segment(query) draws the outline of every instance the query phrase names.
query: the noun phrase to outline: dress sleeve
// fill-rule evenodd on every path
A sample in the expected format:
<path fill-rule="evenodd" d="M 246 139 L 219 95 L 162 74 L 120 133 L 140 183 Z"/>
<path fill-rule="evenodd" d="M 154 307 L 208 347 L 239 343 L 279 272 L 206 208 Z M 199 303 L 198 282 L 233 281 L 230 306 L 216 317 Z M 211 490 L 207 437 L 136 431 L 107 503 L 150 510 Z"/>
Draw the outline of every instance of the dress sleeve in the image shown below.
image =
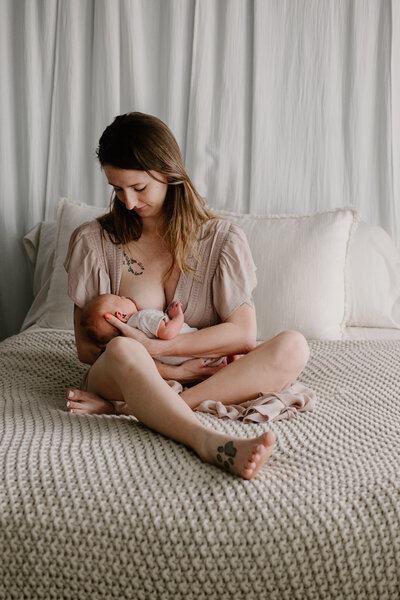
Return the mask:
<path fill-rule="evenodd" d="M 68 295 L 80 309 L 89 301 L 97 295 L 111 292 L 111 285 L 109 276 L 103 258 L 98 251 L 99 242 L 96 238 L 96 233 L 91 230 L 90 224 L 86 223 L 77 228 L 72 234 L 70 239 L 68 251 L 64 264 L 64 267 L 68 274 Z"/>
<path fill-rule="evenodd" d="M 230 229 L 224 242 L 212 284 L 213 296 L 213 304 L 216 311 L 222 321 L 226 320 L 247 298 L 251 297 L 253 291 L 257 284 L 256 269 L 246 236 L 242 229 L 235 224 L 231 224 Z"/>

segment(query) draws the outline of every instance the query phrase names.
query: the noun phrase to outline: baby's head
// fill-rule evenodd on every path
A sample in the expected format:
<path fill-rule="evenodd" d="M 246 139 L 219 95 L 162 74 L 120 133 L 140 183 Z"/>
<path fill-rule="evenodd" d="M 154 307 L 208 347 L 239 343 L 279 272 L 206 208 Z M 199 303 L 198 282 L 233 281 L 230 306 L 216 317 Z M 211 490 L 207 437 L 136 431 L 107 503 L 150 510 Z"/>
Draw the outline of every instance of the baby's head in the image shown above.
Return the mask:
<path fill-rule="evenodd" d="M 106 313 L 110 313 L 123 322 L 127 322 L 132 315 L 138 311 L 137 307 L 134 301 L 130 298 L 125 297 L 112 294 L 103 294 L 96 297 L 87 303 L 82 310 L 81 322 L 81 326 L 85 328 L 88 337 L 98 345 L 103 346 L 107 344 L 111 339 L 119 335 L 120 331 L 103 318 Z"/>

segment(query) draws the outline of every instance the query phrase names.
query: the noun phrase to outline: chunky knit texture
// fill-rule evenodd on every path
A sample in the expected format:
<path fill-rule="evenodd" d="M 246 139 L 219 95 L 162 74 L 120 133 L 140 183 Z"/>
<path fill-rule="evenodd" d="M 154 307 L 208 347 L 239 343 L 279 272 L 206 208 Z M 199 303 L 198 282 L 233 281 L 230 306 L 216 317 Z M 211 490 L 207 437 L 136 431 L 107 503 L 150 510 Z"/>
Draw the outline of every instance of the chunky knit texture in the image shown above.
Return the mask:
<path fill-rule="evenodd" d="M 211 427 L 247 438 L 270 428 L 278 434 L 276 452 L 254 481 L 245 481 L 200 461 L 191 450 L 145 428 L 128 417 L 70 415 L 65 410 L 65 388 L 77 386 L 85 368 L 76 359 L 72 332 L 40 331 L 20 334 L 0 343 L 1 400 L 0 483 L 0 599 L 136 599 L 202 599 L 334 600 L 399 599 L 400 587 L 400 341 L 311 342 L 312 357 L 300 380 L 317 391 L 319 402 L 314 412 L 270 425 L 243 424 L 198 414 L 199 419 Z"/>

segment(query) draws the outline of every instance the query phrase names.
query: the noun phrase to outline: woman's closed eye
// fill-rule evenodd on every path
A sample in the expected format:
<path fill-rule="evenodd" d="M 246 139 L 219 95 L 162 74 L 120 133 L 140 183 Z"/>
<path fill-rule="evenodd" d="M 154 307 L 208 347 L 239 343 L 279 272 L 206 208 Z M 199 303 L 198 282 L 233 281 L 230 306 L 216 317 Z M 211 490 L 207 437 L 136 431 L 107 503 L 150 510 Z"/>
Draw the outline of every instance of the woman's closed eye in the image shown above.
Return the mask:
<path fill-rule="evenodd" d="M 133 187 L 135 186 L 130 186 L 137 192 L 141 192 L 145 190 L 146 186 L 143 186 L 145 187 L 139 189 L 135 188 Z M 113 187 L 113 188 L 115 192 L 119 192 L 123 191 L 122 188 Z"/>

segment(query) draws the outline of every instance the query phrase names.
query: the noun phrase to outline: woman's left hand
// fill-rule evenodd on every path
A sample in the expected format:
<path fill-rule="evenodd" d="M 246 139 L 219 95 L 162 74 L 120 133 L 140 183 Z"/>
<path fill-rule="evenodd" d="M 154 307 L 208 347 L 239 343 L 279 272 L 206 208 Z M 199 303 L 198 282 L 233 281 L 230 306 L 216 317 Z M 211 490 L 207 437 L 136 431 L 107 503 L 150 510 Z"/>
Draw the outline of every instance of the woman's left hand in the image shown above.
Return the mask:
<path fill-rule="evenodd" d="M 154 352 L 157 351 L 154 342 L 159 341 L 148 338 L 146 334 L 136 328 L 126 324 L 113 315 L 106 313 L 107 317 L 105 316 L 106 321 L 117 328 L 121 333 L 125 337 L 131 338 L 141 343 L 147 350 L 151 356 L 155 356 Z"/>

